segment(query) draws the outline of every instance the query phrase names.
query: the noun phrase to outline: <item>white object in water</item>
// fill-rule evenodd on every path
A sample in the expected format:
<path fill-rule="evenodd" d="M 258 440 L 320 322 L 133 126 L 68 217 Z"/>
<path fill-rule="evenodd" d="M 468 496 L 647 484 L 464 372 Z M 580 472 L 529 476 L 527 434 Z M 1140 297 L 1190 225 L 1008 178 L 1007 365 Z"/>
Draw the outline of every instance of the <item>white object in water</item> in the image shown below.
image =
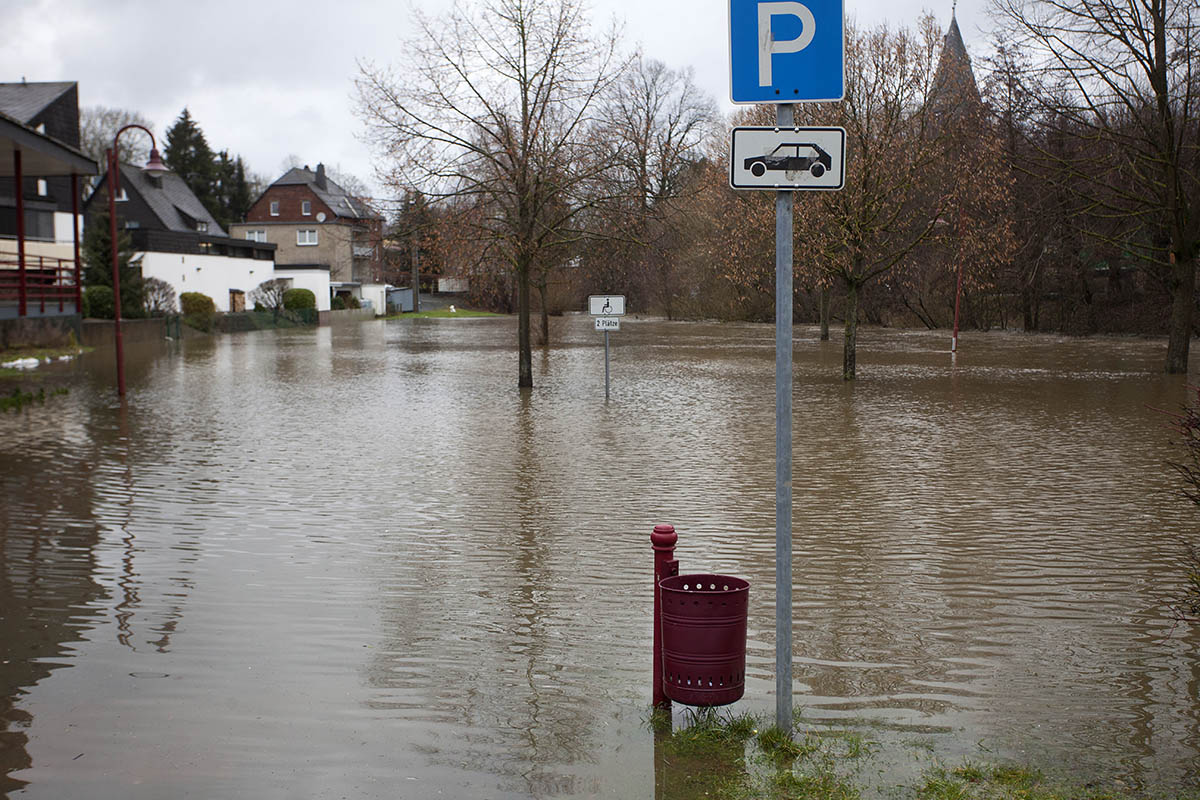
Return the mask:
<path fill-rule="evenodd" d="M 452 313 L 456 313 L 456 309 L 454 305 L 452 303 L 449 307 L 450 312 Z"/>
<path fill-rule="evenodd" d="M 34 357 L 13 360 L 8 362 L 0 363 L 0 368 L 6 368 L 29 369 L 35 368 L 41 363 L 39 359 Z"/>

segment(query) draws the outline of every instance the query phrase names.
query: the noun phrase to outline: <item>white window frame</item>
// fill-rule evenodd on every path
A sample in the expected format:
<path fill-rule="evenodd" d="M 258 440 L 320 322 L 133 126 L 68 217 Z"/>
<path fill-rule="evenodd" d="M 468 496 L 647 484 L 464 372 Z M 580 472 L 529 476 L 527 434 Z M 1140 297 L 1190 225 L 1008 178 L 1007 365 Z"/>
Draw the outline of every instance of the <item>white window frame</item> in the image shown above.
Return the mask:
<path fill-rule="evenodd" d="M 245 230 L 245 237 L 246 240 L 264 243 L 266 242 L 266 231 L 261 229 L 254 230 Z"/>
<path fill-rule="evenodd" d="M 37 186 L 37 195 L 45 197 L 48 193 L 48 189 L 47 182 L 44 178 L 40 178 L 36 180 Z"/>
<path fill-rule="evenodd" d="M 115 202 L 128 202 L 128 196 L 124 187 L 120 187 L 115 198 Z"/>
<path fill-rule="evenodd" d="M 311 216 L 312 212 L 312 205 L 310 200 L 303 200 L 301 204 L 301 214 L 305 216 Z"/>
<path fill-rule="evenodd" d="M 297 246 L 313 246 L 318 245 L 318 231 L 315 229 L 297 229 Z"/>
<path fill-rule="evenodd" d="M 269 207 L 269 212 L 271 216 L 280 216 L 280 200 L 271 200 Z"/>

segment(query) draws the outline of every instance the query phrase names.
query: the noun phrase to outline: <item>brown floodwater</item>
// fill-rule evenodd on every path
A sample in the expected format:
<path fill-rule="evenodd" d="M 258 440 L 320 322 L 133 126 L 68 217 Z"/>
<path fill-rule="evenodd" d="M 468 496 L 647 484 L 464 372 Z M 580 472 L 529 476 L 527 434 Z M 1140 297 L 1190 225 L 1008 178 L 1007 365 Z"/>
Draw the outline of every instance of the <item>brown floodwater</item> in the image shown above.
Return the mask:
<path fill-rule="evenodd" d="M 747 695 L 732 709 L 774 715 L 774 371 L 772 326 L 625 320 L 613 341 L 611 401 L 605 402 L 602 340 L 583 315 L 554 320 L 555 346 L 535 352 L 533 393 L 517 392 L 513 319 L 395 321 L 203 338 L 130 353 L 128 403 L 117 403 L 110 352 L 51 367 L 49 382 L 70 392 L 0 418 L 0 792 L 23 798 L 653 797 L 653 736 L 645 724 L 650 698 L 651 527 L 675 523 L 683 571 L 731 573 L 751 581 Z M 1197 509 L 1179 498 L 1165 410 L 1189 399 L 1187 380 L 1162 374 L 1163 341 L 967 333 L 952 358 L 947 333 L 868 329 L 860 334 L 859 382 L 840 381 L 840 342 L 818 343 L 815 328 L 796 328 L 794 701 L 807 723 L 859 730 L 882 746 L 881 782 L 903 780 L 934 761 L 1017 760 L 1060 774 L 1170 791 L 1195 786 L 1200 747 L 1198 630 L 1172 624 L 1164 603 L 1181 584 L 1179 536 L 1196 534 Z"/>

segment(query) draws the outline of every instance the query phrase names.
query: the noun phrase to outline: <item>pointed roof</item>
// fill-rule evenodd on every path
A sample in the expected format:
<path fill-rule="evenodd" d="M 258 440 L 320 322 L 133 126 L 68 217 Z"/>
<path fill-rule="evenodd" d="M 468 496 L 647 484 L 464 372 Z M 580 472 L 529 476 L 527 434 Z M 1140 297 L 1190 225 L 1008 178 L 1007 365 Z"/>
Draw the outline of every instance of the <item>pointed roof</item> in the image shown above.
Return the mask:
<path fill-rule="evenodd" d="M 943 46 L 935 73 L 931 96 L 941 111 L 951 111 L 964 102 L 980 102 L 980 95 L 970 60 L 954 12 L 943 41 Z"/>
<path fill-rule="evenodd" d="M 145 202 L 167 231 L 197 233 L 196 222 L 207 223 L 207 234 L 218 236 L 227 236 L 225 232 L 180 176 L 169 172 L 156 179 L 149 178 L 143 169 L 133 165 L 120 164 L 121 185 L 135 191 Z M 103 178 L 97 185 L 96 193 L 104 189 L 108 182 Z"/>
<path fill-rule="evenodd" d="M 76 86 L 76 82 L 38 82 L 28 83 L 23 81 L 19 83 L 0 83 L 0 111 L 20 122 L 27 124 L 49 105 Z"/>
<path fill-rule="evenodd" d="M 326 175 L 323 165 L 318 164 L 318 171 L 314 172 L 307 167 L 293 167 L 271 185 L 305 185 L 339 217 L 356 219 L 369 218 L 379 218 L 379 214 L 361 201 L 351 195 Z"/>

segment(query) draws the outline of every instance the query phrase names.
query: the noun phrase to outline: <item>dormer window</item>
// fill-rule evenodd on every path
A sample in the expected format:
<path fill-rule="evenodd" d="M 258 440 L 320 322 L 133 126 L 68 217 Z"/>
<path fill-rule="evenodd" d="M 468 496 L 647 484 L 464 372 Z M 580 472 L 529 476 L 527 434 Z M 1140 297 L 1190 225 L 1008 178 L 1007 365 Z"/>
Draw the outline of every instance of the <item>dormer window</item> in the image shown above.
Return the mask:
<path fill-rule="evenodd" d="M 124 202 L 128 201 L 128 196 L 124 188 L 120 188 L 117 193 L 115 198 L 116 202 Z"/>
<path fill-rule="evenodd" d="M 301 206 L 301 211 L 302 215 L 308 216 L 312 214 L 311 205 L 311 201 L 307 200 L 303 200 Z"/>
<path fill-rule="evenodd" d="M 280 216 L 280 204 L 278 200 L 271 200 L 270 203 L 270 210 L 269 212 L 271 216 Z"/>
<path fill-rule="evenodd" d="M 208 232 L 208 223 L 205 221 L 198 221 L 196 224 L 196 230 L 199 232 L 204 233 Z"/>

